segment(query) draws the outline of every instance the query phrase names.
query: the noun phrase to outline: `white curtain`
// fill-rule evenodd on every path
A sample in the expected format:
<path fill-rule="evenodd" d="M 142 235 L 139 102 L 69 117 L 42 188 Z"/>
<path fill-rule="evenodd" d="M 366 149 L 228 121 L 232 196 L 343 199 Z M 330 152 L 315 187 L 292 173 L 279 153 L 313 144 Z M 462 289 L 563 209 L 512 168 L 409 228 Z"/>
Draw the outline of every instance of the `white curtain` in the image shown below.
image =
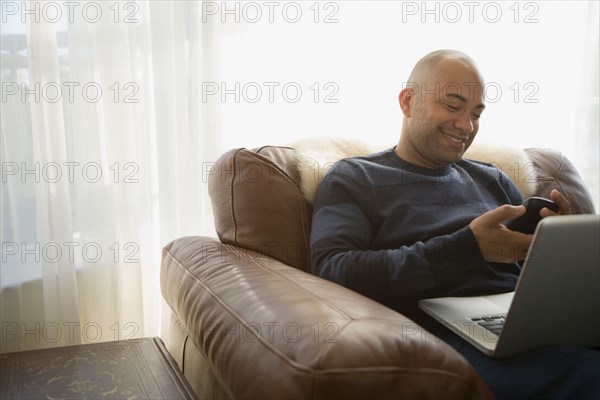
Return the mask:
<path fill-rule="evenodd" d="M 1 1 L 1 178 L 1 352 L 63 345 L 169 334 L 160 330 L 165 308 L 158 288 L 161 248 L 180 235 L 214 235 L 206 177 L 222 151 L 234 147 L 289 143 L 302 138 L 324 135 L 349 137 L 393 145 L 398 139 L 401 119 L 396 97 L 415 62 L 428 51 L 453 47 L 469 53 L 478 63 L 493 90 L 477 139 L 529 147 L 552 147 L 564 152 L 576 164 L 591 189 L 598 209 L 598 6 L 596 1 L 450 2 L 330 1 L 316 2 L 110 1 Z"/>
<path fill-rule="evenodd" d="M 72 14 L 72 22 L 66 17 L 69 10 L 60 2 L 3 2 L 2 49 L 2 304 L 2 352 L 7 351 L 159 335 L 162 303 L 158 284 L 161 247 L 180 235 L 212 233 L 209 208 L 201 178 L 202 159 L 217 157 L 215 141 L 206 137 L 198 86 L 202 76 L 202 25 L 195 23 L 199 18 L 200 2 L 81 2 Z M 63 18 L 56 19 L 58 9 Z"/>

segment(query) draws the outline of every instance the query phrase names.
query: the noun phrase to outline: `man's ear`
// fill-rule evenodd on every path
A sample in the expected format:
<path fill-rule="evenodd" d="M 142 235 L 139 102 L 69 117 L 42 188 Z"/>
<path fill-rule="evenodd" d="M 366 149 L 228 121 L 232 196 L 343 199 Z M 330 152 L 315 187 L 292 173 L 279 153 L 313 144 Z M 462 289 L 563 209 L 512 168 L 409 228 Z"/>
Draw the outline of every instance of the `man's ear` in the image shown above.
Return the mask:
<path fill-rule="evenodd" d="M 405 117 L 411 117 L 412 109 L 412 101 L 414 97 L 414 93 L 412 88 L 407 87 L 400 92 L 399 97 L 399 104 L 402 111 Z"/>

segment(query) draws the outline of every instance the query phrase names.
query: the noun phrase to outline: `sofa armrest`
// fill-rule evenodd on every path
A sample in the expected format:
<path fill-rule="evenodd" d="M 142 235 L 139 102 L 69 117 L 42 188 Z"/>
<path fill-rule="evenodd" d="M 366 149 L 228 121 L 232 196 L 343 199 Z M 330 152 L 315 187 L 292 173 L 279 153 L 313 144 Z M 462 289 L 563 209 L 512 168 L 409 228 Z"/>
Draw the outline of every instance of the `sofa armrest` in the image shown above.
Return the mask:
<path fill-rule="evenodd" d="M 582 178 L 572 162 L 560 152 L 556 150 L 545 148 L 529 148 L 525 150 L 533 165 L 527 170 L 535 173 L 525 174 L 521 179 L 533 179 L 536 185 L 536 190 L 535 195 L 550 198 L 550 192 L 554 189 L 558 189 L 564 195 L 565 195 L 571 204 L 573 214 L 594 214 L 595 210 L 592 197 Z"/>
<path fill-rule="evenodd" d="M 161 285 L 163 296 L 180 321 L 189 338 L 207 360 L 218 379 L 234 398 L 457 398 L 466 399 L 493 398 L 486 386 L 466 360 L 450 347 L 405 317 L 386 307 L 341 286 L 306 273 L 259 253 L 225 244 L 208 237 L 185 237 L 173 241 L 162 250 Z"/>

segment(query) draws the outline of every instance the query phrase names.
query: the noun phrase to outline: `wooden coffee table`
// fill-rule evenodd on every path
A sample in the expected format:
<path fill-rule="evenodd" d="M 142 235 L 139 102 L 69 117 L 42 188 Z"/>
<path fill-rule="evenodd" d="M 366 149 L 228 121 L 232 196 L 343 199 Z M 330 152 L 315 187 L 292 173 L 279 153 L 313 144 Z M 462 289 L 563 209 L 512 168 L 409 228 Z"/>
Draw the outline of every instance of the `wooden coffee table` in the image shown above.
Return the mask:
<path fill-rule="evenodd" d="M 0 399 L 6 399 L 127 399 L 197 399 L 193 391 L 160 339 L 157 337 L 81 345 L 11 353 L 0 355 Z"/>

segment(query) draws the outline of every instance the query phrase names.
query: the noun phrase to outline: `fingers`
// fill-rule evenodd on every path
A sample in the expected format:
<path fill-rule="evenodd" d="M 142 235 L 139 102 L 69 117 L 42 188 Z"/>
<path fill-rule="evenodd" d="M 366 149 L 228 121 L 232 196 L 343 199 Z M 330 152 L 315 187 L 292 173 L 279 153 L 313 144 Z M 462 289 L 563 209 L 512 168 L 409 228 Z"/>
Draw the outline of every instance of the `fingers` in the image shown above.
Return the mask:
<path fill-rule="evenodd" d="M 555 189 L 551 191 L 551 199 L 556 203 L 559 205 L 559 210 L 558 214 L 563 215 L 569 215 L 572 213 L 571 206 L 570 202 L 568 200 L 562 193 Z"/>
<path fill-rule="evenodd" d="M 558 204 L 559 208 L 558 214 L 547 208 L 543 208 L 540 212 L 540 216 L 545 217 L 555 215 L 570 215 L 572 212 L 570 203 L 564 195 L 560 191 L 553 189 L 550 194 L 551 200 Z"/>
<path fill-rule="evenodd" d="M 481 217 L 485 222 L 487 224 L 496 226 L 500 224 L 504 221 L 511 220 L 516 218 L 524 214 L 526 210 L 525 206 L 521 206 L 503 205 L 482 215 Z"/>

